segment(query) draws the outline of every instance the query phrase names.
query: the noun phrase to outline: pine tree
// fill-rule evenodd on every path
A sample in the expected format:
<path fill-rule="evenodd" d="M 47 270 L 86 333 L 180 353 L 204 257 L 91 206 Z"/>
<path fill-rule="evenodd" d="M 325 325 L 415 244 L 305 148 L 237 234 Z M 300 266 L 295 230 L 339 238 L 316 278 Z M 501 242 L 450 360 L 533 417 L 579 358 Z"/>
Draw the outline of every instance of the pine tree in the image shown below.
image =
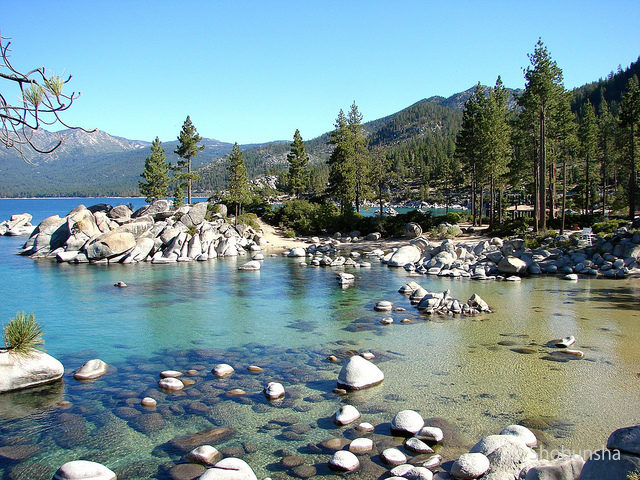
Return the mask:
<path fill-rule="evenodd" d="M 629 217 L 632 221 L 635 215 L 637 187 L 636 180 L 636 150 L 640 134 L 640 90 L 637 79 L 633 77 L 629 79 L 620 107 L 619 122 L 620 131 L 627 161 L 627 166 L 629 177 L 627 190 L 629 210 Z"/>
<path fill-rule="evenodd" d="M 345 213 L 347 209 L 351 210 L 353 201 L 355 200 L 355 182 L 356 172 L 353 160 L 354 155 L 352 145 L 349 138 L 348 123 L 347 118 L 341 108 L 334 125 L 335 129 L 331 134 L 329 143 L 335 147 L 328 160 L 329 170 L 329 186 L 328 191 L 332 195 L 340 202 L 340 209 L 341 213 Z"/>
<path fill-rule="evenodd" d="M 186 183 L 187 189 L 187 195 L 188 203 L 191 204 L 192 192 L 191 190 L 192 180 L 198 180 L 199 176 L 191 171 L 191 159 L 197 156 L 198 153 L 204 149 L 204 145 L 197 145 L 202 140 L 191 120 L 188 115 L 183 125 L 181 132 L 177 138 L 179 143 L 174 152 L 183 159 L 178 161 L 175 170 L 179 172 L 176 178 L 183 188 Z"/>
<path fill-rule="evenodd" d="M 168 196 L 169 174 L 170 167 L 165 158 L 165 153 L 160 140 L 156 137 L 151 146 L 151 155 L 145 159 L 145 168 L 141 176 L 145 181 L 138 181 L 140 191 L 146 198 L 146 202 L 150 203 L 160 198 L 165 198 Z"/>
<path fill-rule="evenodd" d="M 373 188 L 374 198 L 378 203 L 379 207 L 379 217 L 383 216 L 384 201 L 390 199 L 390 188 L 392 181 L 391 164 L 390 159 L 385 153 L 381 147 L 378 146 L 373 148 L 370 153 L 371 163 L 371 167 L 369 171 L 369 177 L 370 183 Z"/>
<path fill-rule="evenodd" d="M 615 152 L 614 144 L 615 136 L 615 121 L 602 92 L 598 116 L 598 132 L 601 180 L 601 193 L 602 215 L 606 218 L 607 200 L 607 189 L 609 184 L 608 180 L 610 176 L 609 168 L 616 163 L 614 158 Z"/>
<path fill-rule="evenodd" d="M 526 83 L 524 92 L 520 99 L 520 105 L 532 113 L 531 118 L 535 122 L 528 127 L 537 130 L 536 153 L 534 164 L 535 203 L 534 208 L 536 221 L 535 225 L 536 231 L 540 228 L 546 231 L 547 205 L 546 178 L 547 174 L 547 155 L 549 119 L 561 95 L 564 91 L 562 71 L 551 57 L 546 47 L 539 38 L 533 54 L 528 55 L 531 64 L 525 72 Z M 555 171 L 553 164 L 549 170 Z"/>
<path fill-rule="evenodd" d="M 347 120 L 349 136 L 349 140 L 352 144 L 351 148 L 353 155 L 352 161 L 354 165 L 355 175 L 354 190 L 354 199 L 356 210 L 359 214 L 362 201 L 368 193 L 368 180 L 370 167 L 369 162 L 370 158 L 368 154 L 366 134 L 362 122 L 363 117 L 354 101 L 351 105 Z"/>
<path fill-rule="evenodd" d="M 295 130 L 293 142 L 290 146 L 290 153 L 286 156 L 289 163 L 288 178 L 288 184 L 290 192 L 295 196 L 299 196 L 307 187 L 309 182 L 309 172 L 307 168 L 309 158 L 306 152 L 305 145 L 299 130 Z"/>
<path fill-rule="evenodd" d="M 591 193 L 593 189 L 593 164 L 597 156 L 598 136 L 597 123 L 594 109 L 590 101 L 586 101 L 583 110 L 582 121 L 579 128 L 578 134 L 580 142 L 580 153 L 585 165 L 584 172 L 584 186 L 585 202 L 584 207 L 585 215 L 589 211 L 593 212 L 593 199 Z"/>
<path fill-rule="evenodd" d="M 507 98 L 505 89 L 499 75 L 495 86 L 490 92 L 488 101 L 486 105 L 487 110 L 485 115 L 486 119 L 482 131 L 484 169 L 487 175 L 490 186 L 490 224 L 494 225 L 496 213 L 498 214 L 498 223 L 501 223 L 501 211 L 496 212 L 496 207 L 498 203 L 497 192 L 502 191 L 510 159 L 512 155 L 511 136 L 511 127 L 509 123 L 509 112 L 507 108 Z"/>
<path fill-rule="evenodd" d="M 248 200 L 249 192 L 249 185 L 247 171 L 245 166 L 242 152 L 240 151 L 238 143 L 234 143 L 231 154 L 229 156 L 228 173 L 229 171 L 229 184 L 230 198 L 235 206 L 235 225 L 237 225 L 238 216 L 241 212 L 242 204 Z"/>

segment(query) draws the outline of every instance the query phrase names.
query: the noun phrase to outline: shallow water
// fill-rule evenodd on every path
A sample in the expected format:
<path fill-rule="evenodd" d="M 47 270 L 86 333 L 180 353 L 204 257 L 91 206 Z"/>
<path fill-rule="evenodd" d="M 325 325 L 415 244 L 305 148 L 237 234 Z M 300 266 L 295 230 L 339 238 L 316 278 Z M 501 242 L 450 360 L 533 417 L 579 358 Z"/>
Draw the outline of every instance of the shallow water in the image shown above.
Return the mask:
<path fill-rule="evenodd" d="M 66 365 L 65 382 L 33 392 L 0 395 L 0 445 L 34 445 L 26 459 L 17 462 L 0 457 L 0 478 L 49 479 L 60 464 L 80 458 L 98 461 L 118 472 L 120 478 L 169 478 L 167 471 L 183 457 L 166 445 L 172 438 L 220 425 L 236 429 L 232 438 L 216 445 L 228 454 L 242 455 L 260 477 L 288 478 L 292 473 L 278 465 L 283 449 L 301 456 L 325 475 L 329 454 L 306 446 L 334 436 L 354 437 L 354 431 L 331 423 L 331 416 L 344 402 L 358 406 L 364 420 L 379 426 L 375 436 L 378 447 L 401 444 L 388 435 L 388 423 L 398 410 L 412 408 L 446 428 L 448 438 L 439 453 L 452 459 L 484 435 L 497 433 L 508 424 L 522 422 L 536 429 L 547 448 L 565 446 L 575 451 L 600 448 L 613 429 L 638 423 L 640 317 L 638 280 L 585 279 L 573 284 L 552 276 L 525 280 L 518 284 L 418 277 L 412 278 L 403 270 L 377 265 L 356 272 L 356 287 L 341 290 L 330 269 L 304 268 L 291 259 L 267 257 L 260 272 L 238 272 L 235 258 L 176 265 L 63 265 L 14 256 L 24 239 L 0 238 L 0 276 L 3 280 L 0 319 L 3 323 L 18 311 L 34 312 L 45 329 L 46 350 Z M 476 292 L 489 303 L 496 313 L 470 318 L 422 317 L 396 289 L 413 278 L 429 290 L 450 289 L 453 296 L 465 300 Z M 372 350 L 386 378 L 382 385 L 341 397 L 332 392 L 341 365 L 325 361 L 333 353 L 343 360 L 355 351 Z M 164 394 L 156 388 L 159 372 L 166 369 L 196 369 L 195 384 L 176 394 Z M 586 358 L 564 362 L 550 361 L 548 340 L 572 334 Z M 75 382 L 71 373 L 90 358 L 101 358 L 113 367 L 110 373 L 94 382 Z M 407 311 L 391 313 L 397 323 L 385 327 L 378 322 L 386 315 L 372 311 L 375 300 L 390 299 Z M 281 381 L 288 393 L 283 402 L 269 404 L 260 391 L 270 381 Z M 216 379 L 209 370 L 221 361 L 233 365 L 237 373 L 226 379 Z M 155 416 L 138 405 L 145 394 L 159 399 Z M 365 465 L 358 478 L 378 478 L 381 466 Z M 265 372 L 256 375 L 245 370 L 250 363 L 262 366 Z M 233 388 L 243 388 L 248 394 L 236 398 L 226 393 Z M 112 287 L 120 279 L 130 285 L 126 290 Z M 64 399 L 70 406 L 57 405 Z M 399 323 L 405 317 L 414 322 Z"/>

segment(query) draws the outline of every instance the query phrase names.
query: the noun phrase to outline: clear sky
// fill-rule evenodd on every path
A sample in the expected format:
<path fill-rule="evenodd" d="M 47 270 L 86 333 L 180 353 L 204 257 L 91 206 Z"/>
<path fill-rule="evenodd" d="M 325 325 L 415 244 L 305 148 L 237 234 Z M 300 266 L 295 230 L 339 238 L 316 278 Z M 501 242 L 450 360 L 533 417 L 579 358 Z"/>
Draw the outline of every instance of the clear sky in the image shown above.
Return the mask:
<path fill-rule="evenodd" d="M 508 88 L 524 87 L 522 71 L 539 36 L 564 72 L 565 86 L 572 88 L 603 77 L 620 65 L 624 68 L 640 56 L 640 11 L 638 0 L 522 1 L 311 1 L 227 0 L 223 1 L 157 0 L 60 1 L 0 0 L 0 33 L 12 41 L 12 63 L 26 69 L 43 65 L 56 74 L 73 74 L 70 88 L 83 94 L 64 118 L 70 122 L 132 139 L 174 141 L 186 116 L 190 115 L 201 136 L 229 142 L 252 143 L 291 138 L 298 127 L 306 140 L 331 130 L 339 108 L 347 109 L 355 99 L 366 121 L 386 116 L 431 95 L 447 96 L 469 88 L 479 81 L 492 86 L 499 74 Z"/>

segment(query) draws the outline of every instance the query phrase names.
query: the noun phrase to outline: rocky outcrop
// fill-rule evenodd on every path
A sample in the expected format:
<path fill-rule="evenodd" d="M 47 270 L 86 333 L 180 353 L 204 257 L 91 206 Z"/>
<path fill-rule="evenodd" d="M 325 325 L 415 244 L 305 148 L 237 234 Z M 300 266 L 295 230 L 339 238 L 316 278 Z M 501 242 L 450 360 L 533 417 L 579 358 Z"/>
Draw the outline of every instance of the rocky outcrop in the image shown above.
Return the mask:
<path fill-rule="evenodd" d="M 167 200 L 158 200 L 149 205 L 145 205 L 133 213 L 125 204 L 114 207 L 102 204 L 87 208 L 81 204 L 64 217 L 52 216 L 42 221 L 33 231 L 20 253 L 35 258 L 56 258 L 59 262 L 78 263 L 135 263 L 148 261 L 159 264 L 196 260 L 203 261 L 222 256 L 233 256 L 244 255 L 253 249 L 259 250 L 258 244 L 264 242 L 257 232 L 244 225 L 232 226 L 226 223 L 221 214 L 210 213 L 208 201 L 173 209 Z M 255 264 L 249 263 L 244 269 L 255 268 Z"/>
<path fill-rule="evenodd" d="M 7 349 L 0 349 L 0 393 L 28 388 L 43 384 L 50 383 L 61 379 L 64 372 L 64 367 L 58 360 L 43 352 L 37 351 L 33 351 L 27 355 L 19 355 L 6 350 Z"/>
<path fill-rule="evenodd" d="M 36 227 L 31 224 L 32 216 L 27 213 L 15 214 L 11 216 L 9 220 L 0 221 L 0 235 L 15 236 L 19 236 L 30 235 Z"/>

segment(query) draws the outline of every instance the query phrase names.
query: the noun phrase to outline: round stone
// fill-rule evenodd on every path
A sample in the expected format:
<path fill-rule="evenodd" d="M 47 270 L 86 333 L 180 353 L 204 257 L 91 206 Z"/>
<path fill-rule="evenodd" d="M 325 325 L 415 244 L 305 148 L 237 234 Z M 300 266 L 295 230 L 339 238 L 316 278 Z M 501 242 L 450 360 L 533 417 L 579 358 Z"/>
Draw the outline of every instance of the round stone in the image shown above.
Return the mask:
<path fill-rule="evenodd" d="M 183 382 L 176 378 L 170 377 L 168 378 L 163 378 L 158 382 L 158 386 L 163 389 L 171 391 L 175 391 L 182 390 L 184 386 Z"/>
<path fill-rule="evenodd" d="M 251 365 L 247 367 L 247 369 L 248 371 L 254 373 L 260 373 L 264 371 L 264 369 L 258 366 L 254 365 Z"/>
<path fill-rule="evenodd" d="M 172 480 L 191 480 L 199 478 L 204 472 L 205 468 L 203 465 L 191 463 L 185 463 L 183 464 L 176 465 L 169 470 L 169 478 Z"/>
<path fill-rule="evenodd" d="M 375 356 L 372 352 L 367 351 L 361 353 L 361 356 L 367 360 L 372 360 L 376 357 Z"/>
<path fill-rule="evenodd" d="M 523 441 L 527 446 L 532 447 L 537 445 L 537 439 L 531 430 L 521 425 L 511 425 L 504 428 L 500 433 L 502 435 L 511 435 Z"/>
<path fill-rule="evenodd" d="M 356 455 L 351 452 L 343 450 L 339 451 L 335 452 L 329 462 L 329 466 L 334 469 L 341 471 L 350 472 L 354 471 L 361 465 Z"/>
<path fill-rule="evenodd" d="M 386 317 L 381 320 L 380 321 L 381 324 L 385 325 L 389 325 L 394 323 L 394 321 L 392 317 Z"/>
<path fill-rule="evenodd" d="M 210 445 L 202 445 L 190 451 L 185 457 L 188 461 L 204 465 L 214 465 L 222 459 L 222 454 L 214 447 Z"/>
<path fill-rule="evenodd" d="M 154 399 L 150 397 L 146 397 L 141 400 L 141 405 L 147 407 L 154 407 L 157 405 L 157 401 Z"/>
<path fill-rule="evenodd" d="M 284 387 L 279 383 L 275 382 L 271 382 L 267 384 L 264 390 L 265 395 L 268 399 L 272 400 L 284 397 L 285 393 Z"/>
<path fill-rule="evenodd" d="M 358 454 L 362 454 L 370 452 L 373 448 L 373 441 L 368 438 L 356 438 L 350 443 L 349 447 L 349 451 Z"/>
<path fill-rule="evenodd" d="M 407 439 L 404 443 L 405 448 L 410 451 L 420 454 L 425 454 L 432 453 L 435 451 L 431 447 L 421 440 L 415 437 L 412 437 Z"/>
<path fill-rule="evenodd" d="M 467 453 L 460 456 L 453 464 L 451 468 L 451 473 L 456 479 L 465 480 L 469 480 L 478 478 L 485 474 L 490 469 L 490 461 L 483 453 Z"/>
<path fill-rule="evenodd" d="M 238 388 L 236 388 L 226 392 L 230 395 L 235 396 L 239 396 L 247 394 L 245 393 L 247 392 L 242 389 Z"/>
<path fill-rule="evenodd" d="M 420 431 L 424 425 L 424 421 L 421 415 L 415 411 L 411 410 L 404 410 L 397 413 L 394 417 L 391 423 L 391 429 L 393 433 L 404 435 L 414 435 Z"/>
<path fill-rule="evenodd" d="M 387 448 L 380 454 L 383 461 L 387 464 L 393 466 L 404 464 L 407 462 L 407 458 L 401 451 L 396 448 Z"/>
<path fill-rule="evenodd" d="M 374 310 L 379 311 L 391 311 L 393 307 L 393 303 L 389 301 L 377 301 L 374 307 Z"/>
<path fill-rule="evenodd" d="M 335 422 L 339 425 L 347 425 L 357 420 L 361 415 L 359 411 L 355 407 L 351 405 L 343 405 L 335 414 Z"/>
<path fill-rule="evenodd" d="M 212 370 L 212 372 L 215 376 L 219 378 L 223 378 L 229 376 L 234 373 L 235 370 L 230 365 L 226 364 L 217 364 Z"/>
<path fill-rule="evenodd" d="M 338 386 L 350 390 L 357 390 L 370 387 L 379 384 L 384 380 L 384 374 L 376 365 L 369 361 L 358 355 L 353 355 L 340 371 L 338 378 Z"/>
<path fill-rule="evenodd" d="M 175 378 L 183 376 L 182 372 L 181 372 L 174 370 L 165 370 L 160 373 L 160 377 L 163 378 Z"/>
<path fill-rule="evenodd" d="M 116 480 L 116 476 L 115 473 L 103 465 L 98 463 L 84 460 L 75 460 L 64 464 L 57 470 L 53 477 L 53 480 Z"/>
<path fill-rule="evenodd" d="M 415 436 L 421 440 L 426 442 L 437 443 L 441 442 L 444 437 L 442 430 L 440 428 L 436 427 L 425 426 L 418 431 Z"/>
<path fill-rule="evenodd" d="M 357 431 L 361 433 L 369 433 L 374 431 L 374 426 L 371 424 L 367 422 L 361 422 L 356 428 Z"/>

